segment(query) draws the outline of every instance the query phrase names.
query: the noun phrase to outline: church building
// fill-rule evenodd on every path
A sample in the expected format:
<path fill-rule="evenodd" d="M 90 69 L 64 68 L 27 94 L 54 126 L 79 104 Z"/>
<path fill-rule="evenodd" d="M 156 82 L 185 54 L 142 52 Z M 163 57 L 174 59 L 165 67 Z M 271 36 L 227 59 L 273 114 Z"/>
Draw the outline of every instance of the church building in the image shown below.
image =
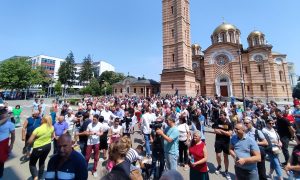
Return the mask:
<path fill-rule="evenodd" d="M 241 32 L 236 26 L 224 22 L 215 29 L 211 36 L 211 44 L 207 49 L 202 50 L 199 44 L 190 45 L 190 38 L 189 0 L 163 0 L 163 70 L 161 76 L 161 95 L 174 94 L 176 89 L 180 95 L 194 96 L 197 95 L 212 97 L 216 95 L 224 97 L 235 97 L 242 98 L 244 93 L 245 97 L 251 99 L 259 99 L 267 101 L 273 100 L 280 101 L 291 101 L 292 97 L 291 86 L 289 81 L 288 64 L 286 60 L 286 54 L 277 53 L 272 51 L 272 45 L 268 44 L 266 40 L 265 34 L 259 31 L 250 32 L 247 38 L 247 48 L 241 44 Z"/>

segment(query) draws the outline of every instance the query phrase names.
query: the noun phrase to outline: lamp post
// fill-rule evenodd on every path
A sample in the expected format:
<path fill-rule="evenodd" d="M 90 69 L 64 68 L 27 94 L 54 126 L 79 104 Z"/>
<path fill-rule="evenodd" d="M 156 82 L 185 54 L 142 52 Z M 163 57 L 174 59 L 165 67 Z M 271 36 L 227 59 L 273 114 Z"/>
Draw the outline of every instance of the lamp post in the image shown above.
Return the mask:
<path fill-rule="evenodd" d="M 237 52 L 239 56 L 240 73 L 240 81 L 242 90 L 242 94 L 243 104 L 244 111 L 246 110 L 246 106 L 245 93 L 245 84 L 243 72 L 242 57 L 242 52 L 240 46 L 239 47 L 239 48 Z"/>

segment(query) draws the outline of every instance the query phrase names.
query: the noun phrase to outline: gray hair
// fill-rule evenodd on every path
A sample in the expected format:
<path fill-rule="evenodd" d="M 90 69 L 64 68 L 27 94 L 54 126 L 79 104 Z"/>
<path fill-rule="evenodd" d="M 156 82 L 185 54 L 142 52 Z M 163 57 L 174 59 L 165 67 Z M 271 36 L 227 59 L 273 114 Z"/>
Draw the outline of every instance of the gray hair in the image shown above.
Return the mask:
<path fill-rule="evenodd" d="M 193 133 L 193 136 L 196 135 L 200 137 L 201 137 L 201 132 L 199 130 L 195 130 Z"/>

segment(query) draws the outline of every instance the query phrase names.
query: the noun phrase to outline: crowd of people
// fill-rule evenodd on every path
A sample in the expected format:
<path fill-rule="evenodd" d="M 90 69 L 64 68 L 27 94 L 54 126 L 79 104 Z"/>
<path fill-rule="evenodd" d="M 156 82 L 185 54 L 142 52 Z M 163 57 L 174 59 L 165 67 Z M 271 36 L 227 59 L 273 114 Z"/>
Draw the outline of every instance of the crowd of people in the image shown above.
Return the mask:
<path fill-rule="evenodd" d="M 162 179 L 178 173 L 177 168 L 182 165 L 184 171 L 189 171 L 190 179 L 209 180 L 208 155 L 215 155 L 216 161 L 214 174 L 222 174 L 225 178 L 230 180 L 229 163 L 234 162 L 235 178 L 239 180 L 243 179 L 256 180 L 273 179 L 274 170 L 278 179 L 282 179 L 285 171 L 291 178 L 300 179 L 300 105 L 299 100 L 295 98 L 294 105 L 279 106 L 273 101 L 265 104 L 260 101 L 248 101 L 245 107 L 234 102 L 220 101 L 218 97 L 212 98 L 195 97 L 195 98 L 173 96 L 144 98 L 140 97 L 93 97 L 89 96 L 82 99 L 76 107 L 70 106 L 66 100 L 59 105 L 54 99 L 48 115 L 45 103 L 41 100 L 36 99 L 32 108 L 32 116 L 23 121 L 22 133 L 24 161 L 29 161 L 29 169 L 34 180 L 41 179 L 88 179 L 88 164 L 92 158 L 93 164 L 91 171 L 93 176 L 97 178 L 101 173 L 101 179 Z M 15 121 L 10 120 L 14 117 L 8 107 L 0 107 L 0 179 L 3 175 L 4 163 L 13 147 L 15 136 Z M 216 153 L 207 150 L 207 140 L 205 136 L 208 129 L 215 134 L 214 148 Z M 135 132 L 141 141 L 137 147 L 133 147 L 132 137 Z M 50 152 L 53 147 L 53 154 L 47 165 L 46 173 L 44 175 L 45 161 Z M 106 173 L 100 171 L 98 167 L 99 161 L 105 162 Z M 290 153 L 288 148 L 291 141 L 296 141 L 296 145 Z M 20 116 L 21 110 L 19 105 L 14 112 Z M 282 152 L 285 161 L 280 163 L 279 156 Z M 266 161 L 270 161 L 270 168 L 266 170 Z M 179 173 L 175 178 L 183 179 Z M 224 169 L 222 169 L 222 158 L 224 162 Z M 38 168 L 35 166 L 39 160 Z"/>

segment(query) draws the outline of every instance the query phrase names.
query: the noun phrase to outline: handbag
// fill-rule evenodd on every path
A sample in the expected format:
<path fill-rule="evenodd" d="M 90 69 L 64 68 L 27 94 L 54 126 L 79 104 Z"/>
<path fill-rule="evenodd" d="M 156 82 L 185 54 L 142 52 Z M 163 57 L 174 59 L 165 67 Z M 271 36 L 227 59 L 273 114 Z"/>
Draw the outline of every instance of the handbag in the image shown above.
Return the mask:
<path fill-rule="evenodd" d="M 282 151 L 280 146 L 279 145 L 276 145 L 272 146 L 272 153 L 276 155 L 281 154 Z M 277 136 L 278 140 L 278 144 L 281 144 L 278 134 L 275 132 Z"/>

